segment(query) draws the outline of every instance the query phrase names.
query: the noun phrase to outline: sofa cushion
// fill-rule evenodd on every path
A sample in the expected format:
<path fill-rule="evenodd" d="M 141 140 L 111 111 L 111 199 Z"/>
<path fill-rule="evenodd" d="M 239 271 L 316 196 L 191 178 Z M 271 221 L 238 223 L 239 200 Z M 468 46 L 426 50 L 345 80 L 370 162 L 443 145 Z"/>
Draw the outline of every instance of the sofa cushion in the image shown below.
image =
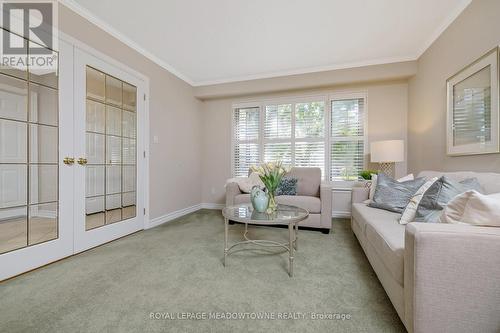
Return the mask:
<path fill-rule="evenodd" d="M 292 196 L 285 195 L 281 196 L 277 196 L 275 201 L 279 204 L 282 204 L 296 206 L 307 210 L 313 214 L 317 214 L 321 213 L 321 201 L 318 197 L 295 195 Z M 235 197 L 234 202 L 236 204 L 246 203 L 250 203 L 250 194 L 240 194 Z"/>
<path fill-rule="evenodd" d="M 276 199 L 277 203 L 280 204 L 296 206 L 307 210 L 313 214 L 321 214 L 321 200 L 317 197 L 310 196 L 292 195 L 293 196 L 287 195 L 277 196 Z"/>
<path fill-rule="evenodd" d="M 303 167 L 293 167 L 287 175 L 287 177 L 297 178 L 297 195 L 302 196 L 310 196 L 319 197 L 320 192 L 321 176 L 321 168 Z"/>
<path fill-rule="evenodd" d="M 393 221 L 377 221 L 372 219 L 367 222 L 369 222 L 366 227 L 366 236 L 367 240 L 375 249 L 378 255 L 395 280 L 402 285 L 404 284 L 403 275 L 404 267 L 403 263 L 404 253 L 404 248 L 405 226 Z"/>
<path fill-rule="evenodd" d="M 249 203 L 251 202 L 250 198 L 250 194 L 239 194 L 234 197 L 234 204 L 236 205 L 245 203 Z"/>
<path fill-rule="evenodd" d="M 366 235 L 366 224 L 368 220 L 374 218 L 374 219 L 395 221 L 398 222 L 401 214 L 395 213 L 380 209 L 368 207 L 365 203 L 354 203 L 352 206 L 352 216 L 358 223 L 360 228 L 364 235 Z"/>
<path fill-rule="evenodd" d="M 394 213 L 379 209 L 369 207 L 364 204 L 354 204 L 352 213 L 354 218 L 359 224 L 366 237 L 366 239 L 375 250 L 379 258 L 390 272 L 392 276 L 402 286 L 404 282 L 403 277 L 404 264 L 403 266 L 405 226 L 398 223 L 400 214 Z"/>

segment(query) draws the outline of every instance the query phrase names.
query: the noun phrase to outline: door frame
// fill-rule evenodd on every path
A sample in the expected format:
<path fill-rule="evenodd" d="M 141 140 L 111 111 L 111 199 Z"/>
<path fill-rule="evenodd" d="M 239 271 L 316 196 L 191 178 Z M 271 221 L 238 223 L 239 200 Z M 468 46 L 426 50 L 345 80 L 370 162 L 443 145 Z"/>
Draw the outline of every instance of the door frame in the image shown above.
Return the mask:
<path fill-rule="evenodd" d="M 144 170 L 144 175 L 145 183 L 143 184 L 144 188 L 144 206 L 145 210 L 144 215 L 144 229 L 148 229 L 150 226 L 150 164 L 150 113 L 149 109 L 150 105 L 149 101 L 150 91 L 150 81 L 149 77 L 136 70 L 131 68 L 112 57 L 99 51 L 78 39 L 61 31 L 58 31 L 59 39 L 72 45 L 74 49 L 78 48 L 102 60 L 143 81 L 145 94 L 144 103 L 144 135 L 144 161 L 145 165 Z"/>

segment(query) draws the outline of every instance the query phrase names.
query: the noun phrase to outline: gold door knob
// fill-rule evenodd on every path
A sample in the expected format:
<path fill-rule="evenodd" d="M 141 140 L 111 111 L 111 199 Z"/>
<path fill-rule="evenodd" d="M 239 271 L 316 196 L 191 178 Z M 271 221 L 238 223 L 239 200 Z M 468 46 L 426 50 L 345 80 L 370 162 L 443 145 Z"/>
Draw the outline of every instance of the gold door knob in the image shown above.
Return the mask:
<path fill-rule="evenodd" d="M 78 164 L 82 165 L 86 165 L 87 163 L 87 159 L 85 158 L 79 158 L 77 162 L 78 162 Z"/>
<path fill-rule="evenodd" d="M 75 159 L 70 157 L 66 157 L 63 159 L 63 163 L 69 165 L 70 165 L 74 164 L 75 160 Z"/>

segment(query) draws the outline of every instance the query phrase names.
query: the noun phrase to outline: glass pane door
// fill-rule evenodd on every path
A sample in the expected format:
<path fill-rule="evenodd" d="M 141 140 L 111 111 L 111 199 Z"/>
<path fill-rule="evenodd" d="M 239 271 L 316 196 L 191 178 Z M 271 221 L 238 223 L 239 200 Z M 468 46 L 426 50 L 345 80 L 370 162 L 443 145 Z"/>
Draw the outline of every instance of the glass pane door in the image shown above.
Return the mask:
<path fill-rule="evenodd" d="M 136 174 L 137 170 L 136 151 L 136 135 L 137 111 L 136 104 L 137 88 L 130 84 L 89 66 L 86 66 L 86 149 L 85 214 L 85 229 L 89 230 L 136 217 Z"/>
<path fill-rule="evenodd" d="M 59 40 L 59 51 L 52 54 L 58 65 L 54 70 L 36 68 L 30 66 L 11 68 L 0 66 L 0 281 L 46 264 L 124 236 L 144 228 L 146 169 L 142 151 L 144 151 L 145 101 L 136 97 L 145 94 L 148 80 L 129 73 L 124 65 L 115 66 L 63 40 Z M 32 42 L 15 35 L 12 39 L 20 38 L 26 48 L 26 58 L 29 57 L 29 46 Z"/>
<path fill-rule="evenodd" d="M 58 161 L 59 141 L 58 70 L 40 70 L 28 68 L 9 68 L 1 67 L 0 72 L 0 254 L 53 240 L 58 238 L 58 188 L 59 172 Z M 13 34 L 14 38 L 22 38 Z M 31 45 L 27 40 L 25 45 Z"/>
<path fill-rule="evenodd" d="M 141 134 L 144 122 L 144 100 L 136 98 L 144 93 L 144 81 L 128 71 L 126 66 L 102 57 L 98 57 L 82 49 L 76 48 L 74 69 L 75 81 L 75 116 L 74 121 L 75 167 L 74 251 L 79 252 L 91 248 L 137 231 L 144 228 L 144 188 L 145 160 L 137 153 L 144 150 L 144 138 Z"/>

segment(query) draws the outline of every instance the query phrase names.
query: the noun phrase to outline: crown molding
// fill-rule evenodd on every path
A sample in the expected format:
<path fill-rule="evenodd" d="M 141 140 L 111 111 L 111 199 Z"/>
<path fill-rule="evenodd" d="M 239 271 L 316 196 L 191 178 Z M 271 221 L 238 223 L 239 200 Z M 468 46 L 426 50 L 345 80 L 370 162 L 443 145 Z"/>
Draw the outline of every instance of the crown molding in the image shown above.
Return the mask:
<path fill-rule="evenodd" d="M 300 69 L 286 70 L 252 75 L 240 76 L 227 79 L 211 80 L 195 82 L 192 86 L 196 87 L 213 85 L 236 82 L 283 77 L 287 76 L 309 74 L 321 72 L 346 69 L 363 67 L 375 65 L 382 65 L 403 62 L 414 61 L 418 58 L 415 54 L 411 56 L 388 58 L 384 58 L 372 60 L 339 64 L 335 64 L 323 66 L 308 67 Z"/>
<path fill-rule="evenodd" d="M 73 0 L 59 0 L 60 3 L 78 14 L 90 22 L 111 35 L 118 40 L 141 54 L 150 60 L 168 71 L 180 79 L 192 86 L 194 86 L 193 80 L 176 69 L 171 65 L 159 58 L 130 39 L 106 23 L 101 19 Z"/>

